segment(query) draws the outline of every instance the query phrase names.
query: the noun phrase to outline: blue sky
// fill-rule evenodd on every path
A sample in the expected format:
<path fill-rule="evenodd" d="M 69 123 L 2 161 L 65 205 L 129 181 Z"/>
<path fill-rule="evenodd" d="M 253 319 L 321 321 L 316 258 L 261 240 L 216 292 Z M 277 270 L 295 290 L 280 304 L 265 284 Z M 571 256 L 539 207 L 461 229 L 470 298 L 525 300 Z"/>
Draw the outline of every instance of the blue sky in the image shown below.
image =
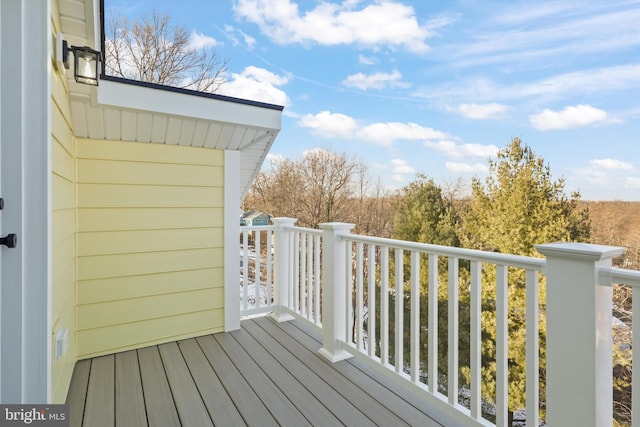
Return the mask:
<path fill-rule="evenodd" d="M 132 18 L 155 9 L 190 30 L 194 46 L 214 47 L 221 57 L 229 60 L 229 82 L 223 86 L 223 94 L 285 105 L 281 131 L 271 151 L 270 158 L 301 158 L 304 151 L 320 147 L 357 156 L 387 187 L 400 188 L 421 172 L 443 186 L 460 178 L 468 184 L 473 176 L 483 179 L 488 171 L 487 159 L 509 143 L 512 137 L 519 137 L 550 165 L 553 177 L 566 179 L 566 193 L 579 190 L 585 200 L 640 200 L 640 0 L 574 1 L 482 1 L 336 0 L 320 1 L 286 0 L 105 0 L 106 10 Z"/>

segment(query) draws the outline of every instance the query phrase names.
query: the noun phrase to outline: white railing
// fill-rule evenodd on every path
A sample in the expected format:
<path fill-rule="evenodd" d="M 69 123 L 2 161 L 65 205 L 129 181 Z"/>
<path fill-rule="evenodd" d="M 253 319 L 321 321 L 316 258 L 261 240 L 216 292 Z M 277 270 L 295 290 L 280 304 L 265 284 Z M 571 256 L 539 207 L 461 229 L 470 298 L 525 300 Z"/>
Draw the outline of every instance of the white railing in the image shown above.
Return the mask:
<path fill-rule="evenodd" d="M 640 313 L 640 271 L 606 267 L 601 267 L 598 272 L 599 284 L 608 287 L 616 284 L 629 286 L 632 291 L 632 313 Z M 632 393 L 631 420 L 640 420 L 640 393 L 633 393 L 640 384 L 640 369 L 636 369 L 632 371 L 631 385 Z M 631 339 L 633 344 L 640 343 L 640 320 L 636 320 L 634 315 L 631 327 L 632 334 Z M 640 351 L 632 351 L 632 367 L 636 367 L 640 366 Z"/>
<path fill-rule="evenodd" d="M 273 248 L 274 226 L 241 226 L 240 263 L 240 293 L 241 315 L 246 316 L 273 311 L 274 299 L 274 271 L 273 266 L 274 252 Z"/>
<path fill-rule="evenodd" d="M 298 227 L 294 227 L 290 232 L 293 262 L 292 274 L 289 290 L 289 309 L 296 315 L 321 328 L 321 290 L 322 278 L 321 269 L 322 231 Z"/>
<path fill-rule="evenodd" d="M 269 312 L 274 312 L 278 319 L 284 320 L 294 317 L 307 321 L 318 329 L 322 327 L 321 318 L 322 272 L 321 268 L 322 238 L 322 231 L 294 226 L 295 219 L 285 218 L 274 218 L 274 226 L 262 227 L 241 227 L 242 242 L 241 273 L 241 316 L 245 317 L 254 314 Z M 248 298 L 244 298 L 244 281 L 248 284 L 247 293 Z M 262 242 L 261 258 L 255 249 Z M 254 272 L 262 270 L 261 279 L 257 279 Z M 266 233 L 267 244 L 264 238 L 260 239 L 260 232 Z M 254 300 L 259 300 L 258 305 L 254 304 Z"/>
<path fill-rule="evenodd" d="M 526 354 L 526 425 L 573 426 L 612 426 L 611 287 L 611 283 L 624 283 L 640 289 L 640 273 L 610 268 L 612 259 L 622 253 L 621 248 L 566 243 L 540 245 L 535 248 L 547 259 L 485 252 L 350 234 L 353 225 L 339 223 L 321 224 L 319 231 L 294 226 L 295 218 L 275 218 L 273 227 L 265 228 L 273 242 L 273 267 L 265 282 L 255 280 L 270 298 L 254 307 L 243 297 L 241 311 L 244 315 L 269 310 L 280 321 L 297 317 L 319 329 L 324 337 L 320 353 L 332 362 L 355 356 L 389 378 L 423 397 L 438 418 L 448 425 L 475 426 L 507 426 L 509 417 L 510 353 L 515 343 L 509 343 L 509 324 L 514 316 L 525 317 L 525 347 L 516 350 Z M 254 229 L 243 228 L 243 278 L 251 277 L 251 271 L 267 270 L 269 250 L 256 251 L 265 254 L 252 260 L 248 236 Z M 546 396 L 540 396 L 540 357 L 539 326 L 546 323 Z M 495 384 L 490 404 L 496 414 L 491 414 L 482 398 L 484 370 L 491 369 Z M 526 302 L 524 312 L 509 302 L 513 291 L 523 292 Z M 483 357 L 483 345 L 495 345 L 495 355 L 489 367 Z M 495 340 L 483 341 L 482 331 L 495 324 Z M 633 399 L 633 415 L 636 420 L 639 412 L 638 399 Z M 633 328 L 634 338 L 640 339 L 640 328 Z M 469 342 L 468 347 L 460 347 L 461 339 Z M 639 297 L 633 304 L 634 311 L 640 304 Z M 547 418 L 541 419 L 541 405 Z M 253 298 L 263 293 L 253 290 Z M 635 385 L 639 374 L 632 375 Z M 633 361 L 640 359 L 637 351 Z M 482 304 L 492 304 L 490 310 Z"/>
<path fill-rule="evenodd" d="M 539 313 L 538 295 L 539 275 L 545 264 L 543 259 L 500 254 L 372 237 L 349 235 L 343 237 L 347 242 L 347 259 L 353 260 L 347 279 L 352 291 L 347 291 L 347 349 L 353 356 L 369 358 L 418 391 L 429 395 L 433 405 L 448 413 L 454 423 L 462 425 L 492 425 L 483 415 L 482 370 L 488 368 L 481 363 L 483 285 L 492 287 L 489 293 L 495 296 L 496 345 L 495 366 L 495 402 L 484 405 L 495 408 L 495 424 L 506 425 L 509 417 L 508 390 L 509 386 L 508 327 L 509 306 L 508 289 L 510 275 L 517 275 L 516 270 L 522 270 L 527 296 L 526 325 L 526 361 L 527 391 L 526 425 L 539 426 L 539 352 L 538 335 Z M 466 275 L 468 294 L 469 330 L 459 331 L 461 271 Z M 462 387 L 460 379 L 460 335 L 467 335 L 471 345 L 465 351 L 469 361 L 469 382 Z M 439 342 L 438 329 L 444 326 L 448 329 L 446 342 Z M 443 301 L 447 311 L 446 323 L 438 315 Z M 483 271 L 491 272 L 493 283 L 483 283 Z M 445 357 L 447 367 L 443 375 L 439 369 L 439 359 Z M 446 287 L 446 298 L 439 298 L 439 290 Z M 402 354 L 408 346 L 410 354 Z M 438 271 L 446 266 L 444 275 Z M 421 274 L 421 269 L 426 269 L 426 274 Z"/>

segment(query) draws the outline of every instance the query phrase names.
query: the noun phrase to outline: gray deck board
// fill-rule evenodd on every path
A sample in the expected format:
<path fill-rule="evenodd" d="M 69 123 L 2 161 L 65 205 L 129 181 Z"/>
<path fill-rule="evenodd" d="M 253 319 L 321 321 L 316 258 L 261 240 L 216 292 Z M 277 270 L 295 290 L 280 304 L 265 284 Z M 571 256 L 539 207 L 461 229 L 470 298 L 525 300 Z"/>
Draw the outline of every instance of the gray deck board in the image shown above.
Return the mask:
<path fill-rule="evenodd" d="M 160 427 L 168 425 L 180 425 L 179 419 L 171 391 L 157 346 L 152 346 L 137 350 L 139 361 L 140 372 L 144 393 L 145 391 L 145 407 L 147 415 L 147 422 L 149 427 Z"/>
<path fill-rule="evenodd" d="M 312 426 L 300 411 L 288 398 L 278 386 L 266 375 L 261 366 L 266 361 L 260 360 L 255 360 L 247 353 L 243 351 L 243 349 L 235 339 L 229 335 L 222 335 L 214 337 L 226 353 L 234 355 L 233 362 L 239 372 L 251 386 L 265 406 L 280 425 L 302 426 Z"/>
<path fill-rule="evenodd" d="M 166 373 L 180 420 L 182 426 L 189 427 L 204 427 L 209 426 L 213 427 L 213 424 L 199 392 L 195 384 L 177 343 L 173 342 L 164 344 L 158 346 L 165 368 Z"/>
<path fill-rule="evenodd" d="M 178 343 L 186 362 L 189 367 L 193 378 L 212 419 L 215 426 L 241 426 L 245 424 L 241 415 L 226 391 L 224 386 L 214 371 L 195 339 L 189 339 Z"/>
<path fill-rule="evenodd" d="M 219 344 L 212 335 L 197 338 L 198 343 L 204 351 L 209 362 L 218 375 L 223 378 L 227 392 L 238 407 L 239 410 L 243 415 L 244 420 L 248 426 L 277 426 L 278 424 L 251 387 L 228 358 Z"/>
<path fill-rule="evenodd" d="M 254 359 L 260 361 L 259 366 L 265 373 L 279 388 L 285 392 L 291 401 L 298 407 L 302 409 L 306 417 L 312 425 L 323 425 L 328 427 L 339 426 L 343 425 L 338 418 L 334 416 L 328 408 L 315 396 L 294 376 L 276 359 L 266 350 L 247 332 L 243 329 L 232 332 L 231 335 L 237 342 L 251 354 Z"/>
<path fill-rule="evenodd" d="M 297 352 L 296 354 L 300 361 L 310 368 L 341 395 L 361 411 L 365 417 L 375 413 L 375 419 L 371 419 L 372 422 L 381 425 L 389 425 L 398 426 L 407 425 L 403 420 L 385 406 L 381 406 L 379 401 L 367 393 L 352 382 L 346 380 L 346 378 L 315 351 L 304 348 Z M 300 344 L 293 337 L 282 330 L 279 325 L 269 322 L 261 322 L 259 326 L 267 333 L 283 346 L 287 348 Z M 344 365 L 344 363 L 338 362 L 337 365 Z"/>
<path fill-rule="evenodd" d="M 126 427 L 130 425 L 141 425 L 146 423 L 146 413 L 138 360 L 137 352 L 134 350 L 115 354 L 115 398 L 116 426 Z"/>
<path fill-rule="evenodd" d="M 85 415 L 83 419 L 83 426 L 92 427 L 113 426 L 115 422 L 114 382 L 114 355 L 95 357 L 91 362 L 91 366 L 87 391 L 85 407 Z"/>
<path fill-rule="evenodd" d="M 384 380 L 384 379 L 373 376 L 368 372 L 357 367 L 353 360 L 345 360 L 344 363 L 337 363 L 332 366 L 345 377 L 349 381 L 353 382 L 383 405 L 392 410 L 406 422 L 411 425 L 429 427 L 436 427 L 441 425 L 433 420 L 427 413 L 408 401 L 404 395 L 400 395 L 401 390 L 397 385 Z M 321 346 L 319 335 L 310 330 L 305 330 L 298 328 L 294 322 L 286 322 L 281 325 L 281 329 L 285 331 L 300 343 L 312 351 L 318 351 Z"/>
<path fill-rule="evenodd" d="M 347 400 L 326 382 L 324 378 L 316 373 L 306 365 L 293 354 L 288 351 L 285 346 L 277 342 L 271 337 L 265 334 L 263 330 L 253 321 L 249 321 L 244 323 L 242 327 L 246 330 L 272 354 L 276 356 L 289 371 L 291 373 L 302 382 L 307 385 L 307 388 L 331 410 L 333 414 L 348 425 L 361 426 L 372 426 L 376 425 L 375 423 L 360 411 L 360 409 Z M 314 363 L 324 363 L 318 360 Z"/>
<path fill-rule="evenodd" d="M 90 369 L 91 367 L 91 360 L 82 360 L 77 363 L 74 370 L 66 402 L 69 406 L 69 421 L 71 426 L 81 426 L 85 408 Z"/>
<path fill-rule="evenodd" d="M 366 364 L 352 360 L 330 363 L 317 354 L 320 347 L 319 335 L 298 322 L 277 323 L 267 317 L 243 320 L 241 331 L 204 336 L 81 361 L 76 364 L 67 399 L 70 409 L 70 426 L 196 426 L 348 426 L 389 425 L 440 426 L 429 417 L 421 400 L 367 368 Z"/>

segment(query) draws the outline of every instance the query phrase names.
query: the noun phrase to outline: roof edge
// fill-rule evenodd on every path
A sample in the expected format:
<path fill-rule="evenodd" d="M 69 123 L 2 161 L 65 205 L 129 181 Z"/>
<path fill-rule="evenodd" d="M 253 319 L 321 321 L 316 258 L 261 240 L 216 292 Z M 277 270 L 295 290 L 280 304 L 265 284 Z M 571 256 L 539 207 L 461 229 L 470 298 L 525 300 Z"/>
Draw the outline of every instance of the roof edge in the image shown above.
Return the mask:
<path fill-rule="evenodd" d="M 197 91 L 193 90 L 159 84 L 140 81 L 114 76 L 102 74 L 100 78 L 102 80 L 142 87 L 193 96 L 212 99 L 239 104 L 279 111 L 283 111 L 284 106 L 268 103 L 229 96 L 206 92 Z"/>

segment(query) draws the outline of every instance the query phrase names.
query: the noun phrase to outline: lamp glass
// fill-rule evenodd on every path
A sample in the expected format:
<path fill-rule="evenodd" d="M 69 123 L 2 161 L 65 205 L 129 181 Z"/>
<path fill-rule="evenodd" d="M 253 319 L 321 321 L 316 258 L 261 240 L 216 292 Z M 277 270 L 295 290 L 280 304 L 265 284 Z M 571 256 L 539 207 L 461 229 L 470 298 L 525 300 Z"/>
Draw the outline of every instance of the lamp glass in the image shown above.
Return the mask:
<path fill-rule="evenodd" d="M 97 86 L 98 80 L 99 52 L 93 50 L 89 48 L 74 48 L 74 72 L 75 80 L 80 83 Z"/>

